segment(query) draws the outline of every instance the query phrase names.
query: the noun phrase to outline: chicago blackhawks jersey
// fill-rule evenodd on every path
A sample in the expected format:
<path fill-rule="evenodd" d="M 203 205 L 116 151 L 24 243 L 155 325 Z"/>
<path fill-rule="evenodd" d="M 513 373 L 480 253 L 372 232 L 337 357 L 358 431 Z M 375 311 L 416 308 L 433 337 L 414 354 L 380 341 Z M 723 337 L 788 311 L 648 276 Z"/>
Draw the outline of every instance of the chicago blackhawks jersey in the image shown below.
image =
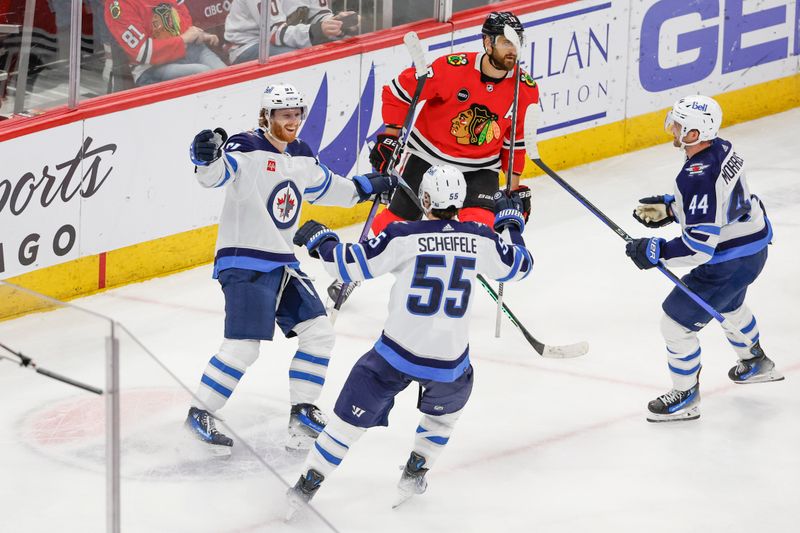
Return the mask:
<path fill-rule="evenodd" d="M 309 30 L 310 25 L 333 15 L 329 7 L 329 0 L 268 0 L 270 8 L 270 44 L 295 48 L 302 48 L 311 46 Z M 234 0 L 225 23 L 225 40 L 233 45 L 230 51 L 230 58 L 233 62 L 241 53 L 259 40 L 259 24 L 261 17 L 262 0 Z"/>
<path fill-rule="evenodd" d="M 410 133 L 406 149 L 432 164 L 452 164 L 464 172 L 482 169 L 507 169 L 510 146 L 511 119 L 514 93 L 514 74 L 510 71 L 505 78 L 499 80 L 486 77 L 481 71 L 482 53 L 457 53 L 438 58 L 432 64 L 420 98 L 425 103 Z M 383 88 L 383 121 L 390 125 L 402 125 L 416 87 L 415 71 L 413 67 L 404 71 Z M 528 105 L 538 104 L 538 87 L 528 73 L 521 69 L 515 142 L 514 173 L 520 173 L 524 167 L 524 116 Z"/>
<path fill-rule="evenodd" d="M 186 47 L 180 36 L 194 24 L 183 0 L 110 0 L 106 2 L 105 20 L 111 34 L 130 59 L 134 79 L 138 79 L 142 72 L 154 65 L 169 63 L 183 58 L 186 53 Z"/>
<path fill-rule="evenodd" d="M 682 230 L 681 236 L 662 244 L 661 255 L 668 266 L 695 266 L 701 264 L 715 264 L 754 254 L 762 250 L 772 240 L 772 228 L 760 200 L 750 193 L 746 178 L 744 158 L 736 152 L 730 142 L 718 138 L 707 148 L 699 152 L 687 160 L 677 178 L 674 193 L 670 207 Z"/>
<path fill-rule="evenodd" d="M 320 256 L 330 274 L 345 282 L 370 279 L 390 272 L 396 277 L 389 299 L 389 314 L 382 334 L 374 349 L 398 370 L 416 378 L 450 382 L 458 378 L 469 365 L 469 335 L 470 311 L 477 273 L 481 273 L 490 278 L 505 282 L 523 280 L 532 270 L 533 260 L 518 230 L 510 228 L 500 237 L 491 228 L 479 223 L 442 220 L 391 223 L 385 231 L 365 243 L 345 244 L 329 240 L 319 247 Z"/>
<path fill-rule="evenodd" d="M 223 156 L 206 166 L 197 166 L 196 174 L 199 183 L 205 187 L 227 187 L 226 195 L 220 219 L 215 258 L 214 277 L 226 268 L 239 268 L 267 272 L 283 266 L 299 266 L 294 254 L 292 241 L 300 216 L 302 200 L 325 205 L 353 206 L 360 198 L 353 182 L 332 172 L 315 157 L 309 146 L 299 139 L 287 145 L 286 151 L 282 153 L 269 142 L 260 128 L 231 137 L 224 146 Z"/>

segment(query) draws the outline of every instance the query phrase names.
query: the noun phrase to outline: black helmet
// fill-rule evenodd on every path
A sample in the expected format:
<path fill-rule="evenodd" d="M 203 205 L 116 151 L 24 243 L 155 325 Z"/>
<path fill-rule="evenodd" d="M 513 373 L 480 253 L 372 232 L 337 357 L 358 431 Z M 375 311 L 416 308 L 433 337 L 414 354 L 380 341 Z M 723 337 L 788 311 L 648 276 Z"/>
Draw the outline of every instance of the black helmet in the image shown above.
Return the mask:
<path fill-rule="evenodd" d="M 504 12 L 491 12 L 484 21 L 482 28 L 482 34 L 493 37 L 500 35 L 504 35 L 504 26 L 509 25 L 519 36 L 522 42 L 523 31 L 523 27 L 519 19 L 511 12 L 506 11 Z"/>

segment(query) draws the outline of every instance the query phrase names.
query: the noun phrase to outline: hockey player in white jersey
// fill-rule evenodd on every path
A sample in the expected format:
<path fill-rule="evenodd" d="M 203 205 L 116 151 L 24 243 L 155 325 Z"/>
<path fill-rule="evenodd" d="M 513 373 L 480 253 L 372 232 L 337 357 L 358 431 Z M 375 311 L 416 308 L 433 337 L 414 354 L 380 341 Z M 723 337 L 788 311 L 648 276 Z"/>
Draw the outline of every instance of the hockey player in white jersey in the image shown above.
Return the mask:
<path fill-rule="evenodd" d="M 330 0 L 263 0 L 269 3 L 270 13 L 269 30 L 270 56 L 335 40 L 358 33 L 359 16 L 353 11 L 343 11 L 334 15 L 330 8 Z M 237 64 L 257 59 L 259 50 L 261 10 L 262 0 L 233 0 L 230 10 L 225 22 L 225 40 L 232 45 L 228 55 L 232 64 Z"/>
<path fill-rule="evenodd" d="M 714 99 L 699 95 L 679 99 L 668 114 L 664 127 L 674 138 L 673 145 L 685 151 L 686 160 L 675 182 L 674 193 L 641 199 L 632 216 L 651 229 L 678 221 L 682 235 L 669 241 L 654 237 L 634 240 L 626 244 L 626 253 L 640 269 L 654 268 L 661 260 L 666 266 L 690 266 L 694 269 L 682 278 L 688 287 L 728 319 L 751 340 L 746 344 L 727 332 L 727 337 L 740 361 L 728 373 L 730 380 L 741 384 L 774 381 L 784 379 L 761 348 L 757 321 L 744 301 L 747 290 L 760 273 L 767 259 L 767 247 L 772 238 L 772 228 L 760 198 L 751 194 L 747 183 L 744 160 L 729 141 L 717 137 L 722 120 L 722 110 Z M 701 367 L 701 350 L 697 333 L 713 318 L 676 286 L 664 301 L 661 328 L 668 354 L 668 364 L 674 389 L 648 403 L 648 420 L 654 422 L 697 419 L 700 415 L 698 379 Z"/>
<path fill-rule="evenodd" d="M 443 450 L 471 393 L 473 378 L 468 345 L 471 299 L 477 273 L 505 282 L 521 280 L 531 272 L 533 260 L 522 239 L 524 225 L 521 202 L 501 194 L 496 204 L 495 233 L 488 226 L 474 222 L 460 222 L 455 218 L 466 197 L 466 184 L 460 171 L 451 166 L 432 166 L 423 176 L 419 190 L 419 198 L 426 218 L 421 221 L 393 223 L 367 243 L 341 244 L 335 233 L 319 223 L 309 221 L 297 231 L 294 243 L 306 246 L 312 256 L 321 258 L 329 272 L 343 281 L 366 280 L 391 272 L 396 279 L 391 291 L 388 317 L 382 334 L 372 349 L 360 358 L 351 371 L 336 402 L 332 419 L 309 453 L 303 472 L 294 488 L 289 493 L 290 515 L 317 492 L 321 482 L 338 466 L 351 446 L 370 427 L 388 425 L 388 417 L 396 395 L 415 380 L 423 388 L 418 406 L 423 415 L 416 432 L 415 442 L 398 484 L 398 504 L 410 497 L 425 491 L 427 484 L 425 476 Z"/>
<path fill-rule="evenodd" d="M 299 220 L 302 200 L 323 205 L 349 206 L 390 190 L 396 185 L 396 178 L 378 174 L 355 176 L 352 180 L 336 175 L 315 157 L 309 146 L 296 137 L 306 113 L 306 105 L 302 94 L 288 83 L 267 86 L 262 97 L 258 128 L 228 138 L 223 129 L 201 131 L 193 140 L 190 154 L 199 183 L 205 187 L 226 187 L 226 195 L 219 225 L 213 276 L 220 282 L 225 298 L 225 337 L 219 351 L 210 359 L 196 394 L 203 405 L 192 405 L 187 420 L 187 426 L 219 455 L 231 453 L 232 440 L 216 430 L 213 414 L 223 407 L 248 368 L 258 357 L 261 340 L 272 340 L 276 322 L 287 337 L 298 336 L 298 347 L 289 370 L 291 407 L 287 448 L 306 449 L 324 426 L 324 416 L 314 404 L 321 391 L 334 341 L 334 332 L 321 301 L 312 284 L 299 269 L 299 263 L 293 252 L 292 239 Z"/>

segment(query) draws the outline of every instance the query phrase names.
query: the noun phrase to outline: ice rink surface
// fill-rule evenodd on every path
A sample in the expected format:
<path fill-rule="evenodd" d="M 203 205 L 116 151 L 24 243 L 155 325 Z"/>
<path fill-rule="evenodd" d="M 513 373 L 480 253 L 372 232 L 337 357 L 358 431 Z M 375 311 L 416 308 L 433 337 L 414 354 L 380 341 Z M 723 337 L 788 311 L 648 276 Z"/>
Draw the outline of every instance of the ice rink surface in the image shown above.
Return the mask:
<path fill-rule="evenodd" d="M 668 532 L 797 532 L 800 528 L 800 356 L 798 345 L 800 206 L 800 108 L 722 130 L 745 159 L 750 190 L 761 197 L 776 231 L 766 268 L 749 293 L 748 302 L 758 320 L 763 347 L 787 378 L 784 382 L 735 386 L 726 376 L 736 358 L 715 321 L 702 331 L 701 419 L 690 422 L 654 425 L 645 421 L 646 403 L 671 388 L 664 345 L 659 333 L 660 303 L 673 286 L 660 272 L 638 270 L 624 254 L 624 242 L 547 177 L 532 180 L 534 213 L 524 236 L 536 259 L 534 274 L 518 285 L 506 285 L 506 302 L 536 337 L 550 345 L 589 341 L 589 355 L 571 360 L 541 359 L 507 320 L 500 339 L 494 339 L 495 305 L 479 286 L 474 288 L 471 351 L 475 374 L 474 393 L 443 455 L 428 475 L 429 492 L 392 511 L 399 466 L 408 458 L 418 420 L 415 386 L 399 394 L 388 428 L 373 428 L 355 445 L 338 470 L 326 480 L 313 503 L 318 511 L 340 532 Z M 333 531 L 312 513 L 292 525 L 283 524 L 285 486 L 296 481 L 303 460 L 283 450 L 288 409 L 288 365 L 297 343 L 282 338 L 262 345 L 260 356 L 220 414 L 238 439 L 232 458 L 208 458 L 182 429 L 189 395 L 120 328 L 122 353 L 123 523 L 124 532 L 238 533 L 268 531 Z M 0 363 L 0 415 L 0 532 L 104 531 L 104 399 L 41 377 L 4 361 Z M 83 308 L 115 318 L 192 391 L 222 338 L 223 298 L 208 265 L 171 276 L 126 286 L 73 302 Z M 575 188 L 635 237 L 653 234 L 633 220 L 630 213 L 640 197 L 670 192 L 683 160 L 680 152 L 666 144 L 560 172 Z M 42 366 L 103 387 L 105 322 L 66 308 L 0 323 L 0 341 L 33 356 Z M 330 409 L 353 362 L 373 344 L 382 329 L 391 276 L 368 282 L 354 293 L 335 323 L 338 337 L 320 407 Z M 303 255 L 302 264 L 322 292 L 330 280 L 319 264 Z M 665 237 L 679 234 L 673 224 L 657 232 Z M 342 230 L 344 239 L 355 239 L 360 227 Z"/>

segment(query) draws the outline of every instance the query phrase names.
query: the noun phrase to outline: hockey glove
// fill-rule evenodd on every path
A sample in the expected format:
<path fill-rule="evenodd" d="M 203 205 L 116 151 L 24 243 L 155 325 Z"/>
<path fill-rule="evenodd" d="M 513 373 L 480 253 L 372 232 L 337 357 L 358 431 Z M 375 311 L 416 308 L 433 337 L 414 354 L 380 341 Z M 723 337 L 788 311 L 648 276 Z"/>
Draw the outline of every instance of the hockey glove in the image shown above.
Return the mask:
<path fill-rule="evenodd" d="M 293 238 L 293 243 L 298 246 L 306 246 L 311 257 L 319 259 L 319 247 L 327 241 L 339 242 L 339 237 L 331 230 L 326 226 L 313 220 L 309 220 L 302 225 L 296 232 Z"/>
<path fill-rule="evenodd" d="M 633 212 L 633 217 L 639 222 L 649 228 L 658 228 L 672 223 L 674 220 L 670 205 L 674 200 L 673 195 L 660 195 L 643 198 L 639 200 L 640 204 Z"/>
<path fill-rule="evenodd" d="M 525 223 L 522 208 L 522 200 L 513 195 L 509 197 L 502 191 L 498 191 L 495 196 L 495 204 L 494 209 L 495 215 L 494 228 L 497 233 L 501 233 L 506 227 L 516 228 L 518 231 L 523 232 Z"/>
<path fill-rule="evenodd" d="M 398 145 L 398 135 L 382 133 L 377 135 L 377 141 L 370 152 L 369 159 L 371 166 L 378 172 L 383 173 L 386 171 L 394 152 Z"/>
<path fill-rule="evenodd" d="M 210 130 L 204 130 L 196 135 L 190 147 L 190 159 L 195 165 L 202 166 L 206 166 L 220 157 L 221 157 L 221 148 L 229 137 L 223 128 L 216 128 L 213 132 Z"/>
<path fill-rule="evenodd" d="M 363 175 L 357 175 L 353 177 L 353 181 L 356 187 L 361 202 L 368 200 L 373 195 L 378 195 L 392 191 L 398 184 L 399 179 L 395 176 L 387 175 L 376 172 Z"/>
<path fill-rule="evenodd" d="M 665 240 L 660 238 L 653 237 L 651 238 L 642 238 L 629 241 L 626 245 L 626 253 L 632 260 L 637 267 L 644 270 L 652 268 L 658 265 L 661 251 L 660 249 Z"/>
<path fill-rule="evenodd" d="M 517 188 L 511 191 L 512 197 L 517 197 L 521 201 L 523 216 L 526 223 L 528 222 L 531 211 L 531 204 L 532 192 L 529 187 L 522 185 Z"/>

